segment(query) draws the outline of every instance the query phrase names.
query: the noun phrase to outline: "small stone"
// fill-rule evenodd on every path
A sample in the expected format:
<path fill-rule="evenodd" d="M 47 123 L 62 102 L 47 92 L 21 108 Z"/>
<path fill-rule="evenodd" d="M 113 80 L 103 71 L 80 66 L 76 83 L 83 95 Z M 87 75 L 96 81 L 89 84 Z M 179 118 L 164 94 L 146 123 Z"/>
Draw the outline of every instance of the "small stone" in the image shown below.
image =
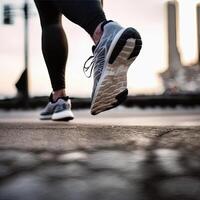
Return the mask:
<path fill-rule="evenodd" d="M 70 152 L 72 153 L 68 153 L 60 155 L 57 160 L 60 162 L 86 162 L 88 157 L 88 155 L 84 152 Z"/>
<path fill-rule="evenodd" d="M 37 172 L 37 175 L 43 177 L 53 179 L 61 179 L 66 178 L 65 173 L 65 166 L 59 165 L 54 164 L 56 165 L 51 165 L 39 168 Z"/>
<path fill-rule="evenodd" d="M 186 170 L 184 166 L 182 166 L 180 161 L 181 157 L 181 153 L 179 151 L 170 149 L 158 149 L 154 151 L 154 155 L 155 153 L 157 163 L 156 163 L 160 169 L 162 171 L 168 174 L 169 175 L 179 175 L 184 174 Z"/>
<path fill-rule="evenodd" d="M 133 179 L 144 179 L 146 174 L 146 173 L 143 172 L 144 170 L 143 166 L 147 156 L 146 152 L 141 150 L 137 150 L 135 151 L 130 152 L 114 151 L 101 151 L 97 153 L 91 154 L 89 157 L 89 167 L 92 169 L 111 169 L 118 170 L 124 173 L 128 178 Z"/>
<path fill-rule="evenodd" d="M 128 154 L 128 158 L 127 169 L 129 168 L 131 171 L 131 169 L 139 167 L 140 165 L 146 161 L 147 157 L 147 153 L 145 151 L 141 150 L 135 150 L 137 151 L 133 151 Z"/>
<path fill-rule="evenodd" d="M 40 168 L 37 172 L 38 176 L 41 176 L 52 179 L 59 179 L 76 178 L 83 177 L 87 175 L 87 170 L 82 166 L 78 164 L 76 164 L 72 163 L 74 164 L 62 165 L 53 165 L 47 166 Z"/>
<path fill-rule="evenodd" d="M 138 136 L 136 137 L 134 137 L 129 140 L 129 142 L 134 144 L 134 146 L 145 147 L 147 147 L 151 145 L 152 144 L 152 140 L 146 137 L 139 136 L 141 137 Z"/>
<path fill-rule="evenodd" d="M 127 179 L 128 178 L 134 180 L 144 180 L 148 174 L 148 173 L 145 172 L 149 170 L 150 169 L 146 168 L 145 162 L 147 158 L 147 152 L 143 150 L 136 150 L 129 153 L 128 159 L 125 169 L 124 167 L 124 172 L 126 172 Z"/>
<path fill-rule="evenodd" d="M 51 184 L 51 191 L 49 191 L 49 195 L 50 199 L 55 200 L 89 200 L 91 199 L 89 194 L 91 189 L 85 180 L 81 180 L 75 179 L 72 178 L 72 179 L 63 180 L 63 181 L 56 182 L 56 184 Z"/>
<path fill-rule="evenodd" d="M 15 162 L 13 163 L 15 167 L 20 168 L 32 168 L 39 164 L 41 162 L 38 159 L 34 154 L 28 153 L 23 153 L 19 154 Z"/>
<path fill-rule="evenodd" d="M 198 156 L 192 155 L 187 155 L 187 165 L 188 165 L 190 169 L 191 171 L 191 169 L 196 171 L 200 171 L 200 158 Z"/>
<path fill-rule="evenodd" d="M 48 152 L 44 152 L 44 153 L 39 154 L 39 159 L 42 161 L 46 162 L 54 160 L 54 155 L 53 154 Z"/>
<path fill-rule="evenodd" d="M 0 151 L 0 163 L 10 163 L 16 160 L 17 155 L 18 157 L 18 152 L 17 152 L 13 150 L 4 150 Z"/>
<path fill-rule="evenodd" d="M 11 174 L 12 171 L 11 170 L 9 166 L 3 165 L 0 164 L 0 178 L 3 178 Z"/>
<path fill-rule="evenodd" d="M 88 170 L 83 167 L 83 166 L 76 164 L 70 164 L 66 166 L 65 169 L 65 175 L 67 175 L 67 177 L 73 178 L 77 178 L 84 177 L 88 175 Z"/>
<path fill-rule="evenodd" d="M 102 151 L 95 153 L 89 155 L 89 164 L 90 168 L 97 169 L 111 169 L 122 170 L 126 168 L 128 159 L 127 156 L 128 155 L 124 152 L 119 151 L 103 150 L 102 150 Z"/>
<path fill-rule="evenodd" d="M 101 199 L 109 200 L 113 199 L 118 200 L 130 200 L 135 199 L 140 200 L 143 195 L 142 194 L 141 188 L 138 183 L 138 185 L 133 183 L 131 184 L 124 178 L 123 177 L 113 173 L 109 172 L 104 172 L 100 173 L 99 173 L 92 176 L 89 181 L 89 185 L 91 189 L 92 199 L 103 200 Z"/>
<path fill-rule="evenodd" d="M 4 151 L 0 152 L 0 162 L 4 163 L 8 163 L 8 164 L 12 165 L 12 167 L 16 169 L 23 168 L 31 168 L 37 165 L 39 162 L 38 158 L 32 153 L 26 152 L 17 151 L 11 150 L 7 150 L 9 151 Z"/>
<path fill-rule="evenodd" d="M 200 195 L 200 180 L 196 178 L 188 177 L 181 177 L 179 178 L 175 178 L 162 181 L 158 183 L 157 184 L 158 188 L 157 188 L 161 197 L 165 197 L 165 199 L 187 199 L 198 200 Z"/>
<path fill-rule="evenodd" d="M 26 175 L 28 174 L 24 175 L 18 176 L 16 178 L 10 179 L 3 184 L 4 183 L 1 183 L 0 192 L 0 199 L 16 200 L 26 199 L 31 200 L 36 200 L 49 199 L 44 196 L 46 192 L 44 183 L 41 179 L 41 178 L 31 175 Z"/>

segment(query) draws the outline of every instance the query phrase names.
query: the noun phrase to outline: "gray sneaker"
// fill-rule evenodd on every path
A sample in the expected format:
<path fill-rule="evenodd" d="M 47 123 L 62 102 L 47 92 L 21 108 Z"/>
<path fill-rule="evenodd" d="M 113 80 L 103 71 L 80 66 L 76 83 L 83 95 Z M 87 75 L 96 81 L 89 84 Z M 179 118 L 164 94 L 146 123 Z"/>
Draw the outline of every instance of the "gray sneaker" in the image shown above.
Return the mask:
<path fill-rule="evenodd" d="M 95 48 L 94 51 L 93 61 L 92 64 L 94 68 L 94 82 L 92 94 L 91 110 L 91 114 L 95 115 L 99 113 L 113 108 L 124 102 L 128 94 L 127 83 L 127 74 L 129 67 L 136 58 L 140 52 L 142 45 L 142 41 L 139 33 L 133 28 L 124 28 L 115 22 L 109 21 L 102 25 L 103 34 L 99 42 Z M 91 66 L 88 67 L 84 66 L 85 73 Z"/>
<path fill-rule="evenodd" d="M 64 97 L 60 98 L 55 102 L 52 101 L 52 95 L 50 96 L 50 100 L 49 102 L 40 114 L 40 119 L 42 120 L 46 120 L 51 119 L 57 121 L 61 120 L 66 121 L 72 120 L 74 117 L 74 116 L 71 110 L 71 99 L 70 101 L 69 97 Z"/>

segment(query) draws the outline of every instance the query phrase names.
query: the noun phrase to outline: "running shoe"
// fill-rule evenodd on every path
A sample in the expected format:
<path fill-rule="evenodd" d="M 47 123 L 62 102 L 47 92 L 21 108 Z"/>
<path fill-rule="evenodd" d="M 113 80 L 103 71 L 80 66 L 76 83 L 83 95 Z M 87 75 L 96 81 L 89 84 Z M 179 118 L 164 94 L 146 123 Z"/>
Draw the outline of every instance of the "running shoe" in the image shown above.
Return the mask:
<path fill-rule="evenodd" d="M 51 93 L 49 100 L 49 102 L 43 110 L 40 115 L 40 119 L 42 120 L 46 120 L 51 119 L 57 121 L 61 120 L 66 121 L 72 120 L 74 117 L 74 116 L 71 110 L 71 99 L 70 101 L 69 97 L 63 97 L 56 99 L 58 100 L 54 102 L 52 99 L 52 95 Z"/>
<path fill-rule="evenodd" d="M 142 42 L 140 34 L 133 28 L 125 28 L 121 27 L 117 22 L 109 21 L 102 24 L 103 34 L 99 42 L 93 49 L 93 61 L 89 67 L 84 66 L 84 72 L 87 72 L 92 65 L 91 72 L 94 67 L 93 78 L 94 76 L 94 82 L 91 100 L 91 114 L 94 115 L 113 108 L 119 105 L 126 100 L 128 94 L 127 83 L 127 73 L 130 66 L 139 54 L 142 46 Z"/>

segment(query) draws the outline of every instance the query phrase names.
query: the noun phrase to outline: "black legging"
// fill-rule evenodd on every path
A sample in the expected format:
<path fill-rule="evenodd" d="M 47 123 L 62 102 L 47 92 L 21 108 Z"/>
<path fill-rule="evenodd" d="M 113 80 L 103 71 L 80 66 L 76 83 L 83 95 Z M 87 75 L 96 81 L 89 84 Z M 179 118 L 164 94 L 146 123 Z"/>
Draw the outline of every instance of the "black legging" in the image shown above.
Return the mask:
<path fill-rule="evenodd" d="M 42 29 L 42 50 L 43 54 L 48 70 L 53 90 L 54 91 L 66 88 L 65 87 L 65 71 L 66 63 L 68 55 L 68 48 L 67 39 L 61 23 L 61 16 L 62 14 L 66 17 L 71 21 L 77 24 L 83 28 L 92 36 L 95 30 L 99 23 L 106 20 L 106 18 L 101 6 L 100 0 L 34 0 L 39 13 Z"/>

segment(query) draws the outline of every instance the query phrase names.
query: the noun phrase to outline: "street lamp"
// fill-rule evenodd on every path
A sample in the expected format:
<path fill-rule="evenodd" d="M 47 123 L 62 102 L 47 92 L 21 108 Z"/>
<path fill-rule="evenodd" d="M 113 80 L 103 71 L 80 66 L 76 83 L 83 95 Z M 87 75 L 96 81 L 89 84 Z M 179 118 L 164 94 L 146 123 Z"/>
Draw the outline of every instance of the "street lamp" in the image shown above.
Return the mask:
<path fill-rule="evenodd" d="M 5 25 L 9 25 L 13 24 L 13 22 L 12 9 L 11 5 L 6 4 L 6 5 L 3 6 L 3 22 Z"/>
<path fill-rule="evenodd" d="M 19 9 L 23 12 L 24 24 L 24 70 L 19 80 L 16 84 L 17 89 L 22 93 L 22 96 L 25 108 L 26 107 L 28 107 L 29 103 L 29 96 L 28 77 L 29 59 L 29 18 L 29 5 L 28 0 L 24 0 L 23 7 L 22 7 Z M 3 23 L 6 25 L 12 25 L 14 22 L 14 14 L 13 16 L 14 8 L 9 4 L 7 4 L 3 6 Z"/>
<path fill-rule="evenodd" d="M 29 7 L 28 2 L 29 1 L 25 0 L 23 9 L 24 13 L 24 65 L 26 76 L 27 77 L 25 81 L 26 82 L 25 85 L 25 101 L 27 107 L 29 102 L 29 97 L 28 76 L 29 60 Z"/>

